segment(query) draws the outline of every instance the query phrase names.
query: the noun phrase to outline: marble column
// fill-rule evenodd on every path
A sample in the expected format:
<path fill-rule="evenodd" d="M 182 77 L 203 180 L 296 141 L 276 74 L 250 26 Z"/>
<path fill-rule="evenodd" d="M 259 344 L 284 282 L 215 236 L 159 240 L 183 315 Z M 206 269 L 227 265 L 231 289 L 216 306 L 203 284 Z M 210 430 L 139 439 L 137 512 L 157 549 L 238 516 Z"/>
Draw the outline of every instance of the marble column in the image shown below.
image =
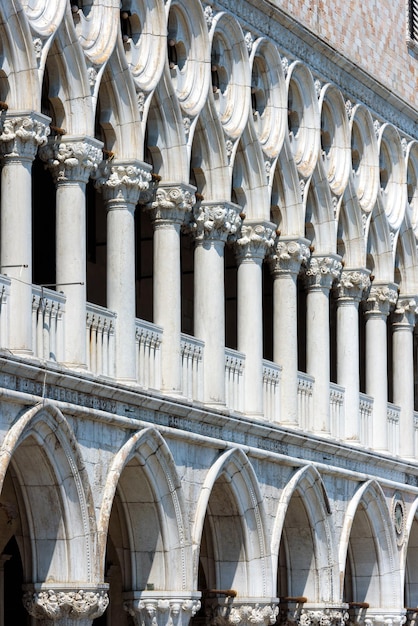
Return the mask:
<path fill-rule="evenodd" d="M 124 608 L 133 619 L 136 626 L 172 626 L 188 626 L 190 619 L 200 610 L 200 592 L 186 596 L 175 592 L 169 593 L 161 592 L 140 592 L 129 594 L 129 592 L 125 593 L 125 597 Z"/>
<path fill-rule="evenodd" d="M 275 362 L 282 367 L 281 382 L 281 411 L 283 424 L 297 425 L 298 421 L 298 343 L 297 322 L 298 318 L 297 301 L 297 279 L 301 265 L 308 260 L 310 253 L 308 240 L 297 240 L 282 238 L 275 241 L 269 261 L 273 277 L 273 357 Z"/>
<path fill-rule="evenodd" d="M 236 245 L 236 254 L 238 265 L 237 288 L 237 298 L 238 320 L 237 328 L 238 342 L 238 350 L 246 355 L 245 366 L 245 413 L 259 416 L 263 416 L 263 322 L 262 263 L 267 253 L 273 245 L 275 237 L 275 225 L 269 222 L 251 222 L 247 220 L 242 226 L 240 235 Z"/>
<path fill-rule="evenodd" d="M 377 450 L 387 450 L 388 445 L 387 436 L 387 411 L 388 393 L 387 370 L 387 318 L 391 308 L 395 305 L 397 298 L 397 285 L 373 283 L 366 304 L 365 314 L 366 318 L 366 393 L 374 398 L 373 411 L 373 427 L 372 438 L 373 448 Z"/>
<path fill-rule="evenodd" d="M 2 165 L 1 178 L 1 239 L 0 272 L 12 278 L 9 311 L 10 324 L 8 345 L 12 350 L 26 354 L 32 354 L 32 182 L 31 178 L 32 164 L 38 149 L 46 143 L 49 132 L 49 119 L 42 115 L 34 113 L 17 113 L 6 117 L 0 137 L 0 152 Z"/>
<path fill-rule="evenodd" d="M 103 167 L 95 185 L 103 192 L 107 217 L 107 308 L 117 313 L 115 343 L 115 365 L 116 379 L 127 381 L 137 381 L 136 364 L 135 320 L 136 314 L 135 289 L 135 231 L 134 214 L 141 192 L 147 192 L 151 178 L 150 166 L 139 162 L 119 163 L 111 163 Z"/>
<path fill-rule="evenodd" d="M 66 298 L 65 327 L 65 363 L 72 367 L 83 369 L 86 365 L 86 185 L 91 174 L 95 172 L 102 159 L 102 144 L 93 138 L 85 137 L 65 137 L 65 143 L 51 142 L 40 151 L 41 158 L 46 162 L 52 174 L 57 188 L 56 201 L 56 290 L 65 292 Z"/>
<path fill-rule="evenodd" d="M 195 202 L 194 188 L 188 185 L 159 185 L 156 191 L 155 200 L 145 208 L 150 211 L 154 227 L 154 275 L 153 294 L 154 322 L 158 325 L 163 327 L 163 337 L 161 346 L 162 380 L 162 391 L 177 394 L 181 392 L 181 276 L 180 253 L 180 232 L 181 226 L 184 222 L 186 214 L 190 212 Z"/>
<path fill-rule="evenodd" d="M 37 584 L 34 588 L 25 591 L 23 598 L 23 604 L 31 616 L 40 621 L 41 626 L 91 626 L 94 620 L 102 615 L 108 606 L 109 600 L 106 586 L 88 589 L 89 585 L 83 587 L 84 590 L 63 588 L 55 589 L 50 587 L 40 588 Z"/>
<path fill-rule="evenodd" d="M 224 250 L 227 239 L 235 235 L 241 223 L 239 215 L 240 207 L 229 203 L 203 203 L 194 209 L 194 217 L 193 228 L 196 242 L 194 272 L 194 335 L 205 342 L 204 355 L 204 401 L 211 404 L 225 404 L 225 302 L 224 279 L 225 275 L 224 260 Z"/>
<path fill-rule="evenodd" d="M 394 312 L 394 319 L 392 324 L 393 360 L 393 402 L 401 408 L 400 419 L 400 456 L 405 457 L 413 457 L 416 452 L 414 448 L 415 435 L 414 424 L 414 369 L 413 346 L 413 335 L 417 305 L 416 297 L 400 296 Z"/>
<path fill-rule="evenodd" d="M 359 442 L 360 436 L 359 396 L 360 390 L 359 324 L 359 304 L 366 289 L 370 286 L 369 271 L 362 269 L 347 269 L 342 272 L 340 280 L 337 286 L 337 383 L 345 388 L 345 399 L 344 406 L 345 410 L 344 429 L 344 438 L 354 442 Z"/>
<path fill-rule="evenodd" d="M 312 428 L 315 432 L 330 433 L 330 400 L 329 396 L 330 384 L 330 340 L 329 317 L 329 295 L 333 282 L 339 278 L 342 267 L 340 259 L 337 255 L 318 256 L 311 257 L 305 274 L 307 294 L 306 307 L 306 357 L 307 373 L 314 377 L 313 410 L 314 414 Z"/>

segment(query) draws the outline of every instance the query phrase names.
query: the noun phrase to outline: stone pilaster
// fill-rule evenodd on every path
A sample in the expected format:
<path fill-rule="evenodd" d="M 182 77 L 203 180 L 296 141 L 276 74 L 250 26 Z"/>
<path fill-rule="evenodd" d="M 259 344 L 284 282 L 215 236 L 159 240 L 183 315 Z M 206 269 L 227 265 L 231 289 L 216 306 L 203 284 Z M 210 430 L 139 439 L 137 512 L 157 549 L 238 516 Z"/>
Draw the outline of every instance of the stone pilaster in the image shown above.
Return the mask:
<path fill-rule="evenodd" d="M 196 242 L 195 252 L 194 291 L 194 333 L 197 338 L 202 339 L 205 343 L 204 376 L 204 402 L 215 404 L 225 404 L 225 305 L 224 282 L 224 254 L 225 242 L 236 236 L 241 224 L 240 207 L 235 204 L 226 203 L 203 203 L 195 207 L 191 226 Z"/>
<path fill-rule="evenodd" d="M 176 596 L 165 597 L 162 591 L 160 598 L 155 592 L 151 597 L 148 593 L 142 594 L 139 597 L 127 598 L 124 603 L 125 610 L 133 617 L 134 621 L 137 626 L 188 626 L 190 620 L 197 612 L 200 608 L 200 603 L 199 599 L 195 598 Z"/>
<path fill-rule="evenodd" d="M 150 213 L 154 228 L 154 279 L 153 292 L 154 322 L 163 327 L 163 338 L 161 347 L 162 379 L 162 391 L 179 394 L 181 390 L 181 278 L 180 253 L 180 229 L 188 213 L 190 213 L 195 202 L 194 188 L 184 184 L 177 185 L 161 185 L 156 189 L 155 198 L 146 208 Z"/>
<path fill-rule="evenodd" d="M 85 137 L 68 137 L 62 143 L 50 141 L 41 151 L 40 155 L 50 169 L 57 188 L 56 205 L 56 276 L 57 290 L 62 290 L 67 297 L 65 332 L 65 362 L 75 368 L 86 368 L 86 241 L 86 184 L 92 174 L 94 175 L 102 158 L 102 144 L 93 138 Z"/>
<path fill-rule="evenodd" d="M 387 450 L 387 408 L 388 396 L 387 373 L 387 333 L 386 328 L 387 318 L 397 299 L 397 290 L 396 285 L 379 283 L 373 283 L 365 305 L 366 327 L 366 393 L 374 398 L 373 413 L 373 431 L 372 438 L 374 449 Z"/>
<path fill-rule="evenodd" d="M 272 247 L 275 239 L 275 225 L 269 222 L 248 222 L 244 223 L 236 243 L 236 253 L 238 265 L 238 350 L 246 354 L 245 371 L 245 411 L 251 414 L 263 416 L 263 383 L 262 370 L 263 348 L 263 322 L 262 303 L 263 299 L 262 286 L 262 264 L 266 255 Z"/>
<path fill-rule="evenodd" d="M 314 423 L 310 426 L 315 432 L 330 433 L 330 408 L 329 393 L 330 371 L 329 295 L 333 282 L 340 277 L 342 266 L 340 258 L 336 255 L 311 256 L 305 275 L 307 292 L 306 311 L 306 357 L 307 373 L 315 378 L 313 399 L 314 403 Z"/>
<path fill-rule="evenodd" d="M 12 280 L 9 312 L 11 321 L 8 341 L 7 345 L 13 350 L 26 354 L 32 353 L 31 313 L 32 291 L 32 183 L 31 175 L 32 163 L 39 148 L 46 144 L 49 131 L 49 119 L 39 114 L 29 112 L 8 115 L 4 121 L 0 138 L 0 153 L 2 165 L 1 178 L 2 195 L 1 200 L 1 241 L 0 272 L 9 275 Z"/>
<path fill-rule="evenodd" d="M 298 383 L 298 347 L 297 324 L 298 319 L 297 298 L 297 278 L 302 264 L 306 264 L 310 255 L 308 239 L 297 240 L 281 238 L 276 240 L 269 257 L 270 268 L 273 276 L 273 360 L 282 367 L 281 390 L 281 413 L 283 422 L 294 425 L 298 424 L 298 399 L 297 395 Z"/>
<path fill-rule="evenodd" d="M 51 589 L 39 590 L 29 590 L 24 593 L 23 599 L 23 603 L 29 614 L 38 620 L 42 626 L 91 626 L 93 620 L 101 616 L 107 608 L 109 601 L 108 595 L 105 589 L 101 588 L 87 591 L 83 590 L 66 589 L 56 590 Z"/>
<path fill-rule="evenodd" d="M 361 269 L 348 269 L 342 271 L 340 279 L 336 287 L 337 319 L 337 383 L 345 388 L 344 419 L 344 432 L 340 435 L 352 442 L 359 442 L 360 434 L 359 402 L 360 384 L 359 369 L 360 365 L 359 344 L 359 314 L 358 310 L 359 304 L 370 285 L 369 271 Z"/>
<path fill-rule="evenodd" d="M 150 166 L 136 161 L 104 164 L 96 181 L 96 185 L 103 195 L 107 214 L 107 308 L 116 312 L 115 361 L 116 378 L 131 382 L 137 379 L 136 367 L 135 316 L 135 229 L 134 214 L 141 193 L 147 193 L 151 179 Z"/>

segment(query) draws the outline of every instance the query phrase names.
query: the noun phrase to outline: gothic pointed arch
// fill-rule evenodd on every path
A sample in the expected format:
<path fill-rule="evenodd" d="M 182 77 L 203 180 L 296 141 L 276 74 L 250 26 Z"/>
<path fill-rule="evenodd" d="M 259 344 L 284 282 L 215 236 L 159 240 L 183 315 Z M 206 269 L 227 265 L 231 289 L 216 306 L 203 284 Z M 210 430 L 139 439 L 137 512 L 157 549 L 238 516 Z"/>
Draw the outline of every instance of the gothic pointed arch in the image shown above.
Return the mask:
<path fill-rule="evenodd" d="M 418 497 L 413 502 L 400 533 L 400 539 L 404 539 L 402 549 L 400 554 L 401 566 L 401 589 L 404 589 L 404 607 L 414 607 L 418 605 L 418 509 Z M 396 498 L 400 494 L 394 494 L 394 502 L 396 502 Z"/>
<path fill-rule="evenodd" d="M 291 236 L 300 237 L 304 237 L 304 210 L 299 179 L 288 136 L 285 135 L 282 148 L 271 172 L 272 181 L 271 186 L 271 194 L 272 213 L 281 235 L 286 237 Z"/>
<path fill-rule="evenodd" d="M 352 188 L 352 184 L 350 180 L 338 205 L 337 249 L 338 254 L 343 258 L 346 268 L 359 268 L 366 266 L 366 248 L 363 230 L 363 224 L 361 212 L 357 199 Z"/>
<path fill-rule="evenodd" d="M 324 254 L 335 253 L 336 249 L 336 242 L 334 216 L 334 212 L 331 194 L 322 163 L 318 162 L 312 175 L 306 184 L 304 191 L 305 221 L 305 235 L 311 242 L 315 249 L 315 254 Z"/>
<path fill-rule="evenodd" d="M 414 295 L 418 293 L 418 257 L 415 236 L 413 230 L 408 214 L 406 214 L 400 228 L 397 242 L 395 260 L 395 271 L 399 271 L 400 281 L 399 287 L 401 295 Z"/>
<path fill-rule="evenodd" d="M 392 246 L 391 234 L 387 220 L 383 209 L 378 201 L 367 224 L 366 235 L 366 240 L 368 260 L 368 269 L 370 269 L 376 281 L 385 282 L 393 282 L 394 270 Z"/>

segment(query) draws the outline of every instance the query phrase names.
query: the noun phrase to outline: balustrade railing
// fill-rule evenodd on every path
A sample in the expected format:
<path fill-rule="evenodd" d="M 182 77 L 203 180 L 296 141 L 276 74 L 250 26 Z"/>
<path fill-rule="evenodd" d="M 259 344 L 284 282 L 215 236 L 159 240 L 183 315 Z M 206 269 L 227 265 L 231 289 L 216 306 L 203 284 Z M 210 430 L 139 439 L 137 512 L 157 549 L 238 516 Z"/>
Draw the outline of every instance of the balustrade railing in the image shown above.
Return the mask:
<path fill-rule="evenodd" d="M 203 362 L 204 342 L 186 334 L 181 333 L 181 352 L 182 374 L 182 393 L 188 400 L 203 401 Z"/>
<path fill-rule="evenodd" d="M 138 384 L 145 389 L 151 388 L 159 391 L 161 387 L 161 344 L 163 332 L 162 328 L 152 323 L 140 319 L 136 319 L 136 323 L 137 367 L 136 366 Z"/>
<path fill-rule="evenodd" d="M 94 304 L 87 303 L 86 331 L 87 361 L 87 369 L 98 375 L 102 375 L 111 377 L 115 377 L 115 325 L 116 313 Z"/>
<path fill-rule="evenodd" d="M 298 372 L 298 417 L 299 425 L 302 429 L 307 430 L 310 428 L 313 423 L 313 400 L 314 378 L 311 376 L 303 372 Z"/>
<path fill-rule="evenodd" d="M 330 383 L 330 432 L 333 437 L 338 438 L 342 438 L 344 431 L 344 410 L 345 388 L 334 383 Z"/>
<path fill-rule="evenodd" d="M 395 405 L 391 403 L 387 403 L 387 433 L 388 449 L 391 454 L 395 455 L 399 455 L 399 444 L 400 436 L 399 432 L 400 426 L 400 414 L 401 410 L 400 407 Z"/>
<path fill-rule="evenodd" d="M 8 304 L 8 300 L 10 293 L 10 288 L 11 280 L 8 276 L 0 275 L 0 348 L 7 348 L 9 339 L 9 325 Z"/>
<path fill-rule="evenodd" d="M 226 404 L 227 408 L 233 411 L 240 412 L 244 412 L 244 381 L 245 355 L 235 350 L 229 348 L 225 348 L 225 382 Z"/>
<path fill-rule="evenodd" d="M 32 343 L 34 356 L 40 359 L 58 362 L 64 360 L 64 311 L 66 299 L 64 294 L 36 285 L 32 285 Z"/>
<path fill-rule="evenodd" d="M 372 446 L 372 430 L 373 408 L 373 398 L 363 393 L 359 393 L 359 411 L 360 415 L 359 434 L 360 442 L 363 446 L 368 447 Z"/>
<path fill-rule="evenodd" d="M 281 368 L 279 365 L 264 359 L 263 362 L 263 391 L 264 413 L 264 417 L 269 420 L 276 422 L 280 422 L 280 390 Z"/>

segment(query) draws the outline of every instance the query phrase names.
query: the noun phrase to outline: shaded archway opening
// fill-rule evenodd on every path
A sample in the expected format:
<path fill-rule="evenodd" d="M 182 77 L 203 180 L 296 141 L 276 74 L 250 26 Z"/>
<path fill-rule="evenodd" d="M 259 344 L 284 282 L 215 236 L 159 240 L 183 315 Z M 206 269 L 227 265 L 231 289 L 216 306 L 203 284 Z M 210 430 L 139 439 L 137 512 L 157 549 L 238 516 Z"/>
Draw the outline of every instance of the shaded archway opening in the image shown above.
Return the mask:
<path fill-rule="evenodd" d="M 418 519 L 415 517 L 410 530 L 406 557 L 404 591 L 404 607 L 411 610 L 413 609 L 416 614 L 418 605 Z"/>

